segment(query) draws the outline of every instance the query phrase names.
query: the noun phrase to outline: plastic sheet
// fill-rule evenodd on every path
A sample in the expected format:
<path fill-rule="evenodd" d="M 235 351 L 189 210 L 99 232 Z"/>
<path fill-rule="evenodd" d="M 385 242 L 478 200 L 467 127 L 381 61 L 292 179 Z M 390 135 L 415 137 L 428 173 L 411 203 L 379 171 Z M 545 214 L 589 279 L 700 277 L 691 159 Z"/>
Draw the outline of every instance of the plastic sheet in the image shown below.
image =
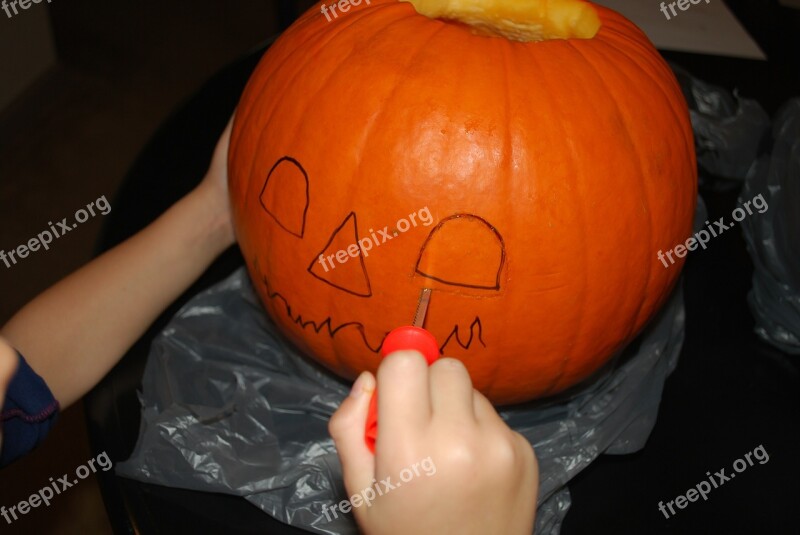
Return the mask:
<path fill-rule="evenodd" d="M 769 207 L 767 211 L 757 217 L 747 217 L 742 222 L 743 233 L 754 264 L 753 288 L 747 297 L 755 319 L 757 335 L 787 353 L 800 354 L 800 98 L 789 101 L 777 114 L 772 131 L 773 143 L 771 156 L 760 158 L 746 182 L 739 198 L 741 204 L 761 194 Z"/>
<path fill-rule="evenodd" d="M 701 185 L 714 189 L 739 188 L 739 181 L 745 181 L 739 199 L 741 204 L 761 195 L 769 207 L 768 211 L 755 217 L 747 217 L 742 222 L 743 235 L 754 263 L 753 288 L 747 299 L 756 321 L 756 334 L 765 341 L 790 354 L 800 354 L 800 209 L 800 99 L 791 100 L 777 113 L 770 140 L 770 118 L 758 103 L 699 80 L 676 65 L 671 65 L 679 81 L 690 108 L 700 175 Z M 771 154 L 761 155 L 771 149 Z"/>
<path fill-rule="evenodd" d="M 769 132 L 770 122 L 769 116 L 756 101 L 740 97 L 737 92 L 731 93 L 724 89 L 707 83 L 691 75 L 681 68 L 673 64 L 671 66 L 678 79 L 690 109 L 690 115 L 695 138 L 695 144 L 698 163 L 704 173 L 700 173 L 701 184 L 718 189 L 726 189 L 738 186 L 748 175 L 756 161 Z M 710 175 L 735 181 L 727 184 L 714 181 Z"/>
<path fill-rule="evenodd" d="M 327 431 L 327 421 L 349 391 L 349 385 L 298 353 L 266 316 L 243 268 L 223 282 L 195 297 L 181 309 L 152 345 L 143 381 L 141 433 L 132 458 L 116 467 L 120 475 L 150 483 L 242 496 L 279 520 L 317 533 L 336 534 L 358 533 L 351 514 L 327 521 L 322 509 L 346 498 L 338 456 Z M 676 365 L 683 339 L 685 321 L 680 283 L 665 306 L 635 341 L 589 381 L 556 399 L 503 409 L 500 416 L 534 445 L 539 461 L 541 482 L 536 533 L 557 534 L 571 502 L 566 483 L 602 453 L 624 454 L 642 448 L 656 420 L 664 381 Z M 696 222 L 705 220 L 705 208 L 699 202 Z"/>

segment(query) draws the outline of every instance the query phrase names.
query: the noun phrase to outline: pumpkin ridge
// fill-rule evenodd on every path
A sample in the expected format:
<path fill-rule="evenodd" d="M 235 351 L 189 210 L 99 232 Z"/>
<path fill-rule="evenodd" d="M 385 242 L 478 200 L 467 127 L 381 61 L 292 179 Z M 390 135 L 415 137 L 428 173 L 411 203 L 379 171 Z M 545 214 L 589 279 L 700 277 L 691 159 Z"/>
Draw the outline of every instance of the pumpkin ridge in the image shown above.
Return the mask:
<path fill-rule="evenodd" d="M 359 159 L 361 154 L 368 153 L 368 143 L 371 138 L 370 134 L 379 123 L 379 119 L 392 107 L 390 104 L 392 97 L 400 88 L 404 73 L 413 66 L 414 59 L 427 48 L 428 43 L 446 26 L 442 25 L 433 30 L 427 40 L 414 52 L 410 55 L 402 72 L 398 74 L 397 81 L 392 90 L 384 98 L 384 104 L 380 112 L 372 117 L 365 127 L 360 137 L 361 141 L 359 153 Z M 374 32 L 371 37 L 367 39 L 367 43 L 376 38 L 380 38 L 388 27 L 416 17 L 417 13 L 412 13 L 407 16 L 393 21 L 389 24 L 381 26 L 379 31 Z M 359 180 L 352 180 L 350 184 L 349 198 L 354 199 L 358 189 Z M 338 348 L 334 347 L 333 354 L 336 361 L 340 367 L 347 367 L 347 363 L 343 362 Z M 333 310 L 337 306 L 335 296 L 331 293 L 328 298 L 328 310 Z M 306 100 L 309 106 L 315 102 L 314 97 Z M 338 69 L 334 69 L 329 80 L 338 74 Z M 358 50 L 354 49 L 346 58 L 350 57 Z M 361 170 L 359 165 L 356 177 L 360 176 Z M 349 358 L 349 355 L 344 355 L 344 358 Z M 385 332 L 384 337 L 389 334 Z"/>
<path fill-rule="evenodd" d="M 371 134 L 384 116 L 387 111 L 391 109 L 396 109 L 392 102 L 397 92 L 402 86 L 402 82 L 408 70 L 413 67 L 414 61 L 422 52 L 428 48 L 429 44 L 446 26 L 443 25 L 433 30 L 424 43 L 416 50 L 407 57 L 407 61 L 403 67 L 398 73 L 395 79 L 395 83 L 390 91 L 383 96 L 383 105 L 378 113 L 372 115 L 367 123 L 363 128 L 357 153 L 359 158 L 359 163 L 362 154 L 368 153 L 369 141 L 372 137 Z M 390 26 L 410 19 L 416 17 L 415 13 L 395 21 L 390 24 L 382 27 L 382 32 L 377 32 L 372 36 L 382 36 L 383 31 Z M 360 182 L 359 180 L 353 180 L 350 184 L 349 198 L 355 198 Z M 357 177 L 361 175 L 361 165 L 357 166 Z M 308 102 L 312 103 L 314 99 L 309 99 Z"/>
<path fill-rule="evenodd" d="M 641 72 L 646 74 L 666 99 L 676 121 L 672 122 L 681 132 L 681 136 L 686 142 L 685 148 L 694 156 L 694 141 L 686 134 L 692 130 L 683 127 L 686 117 L 682 112 L 685 103 L 685 99 L 680 91 L 676 86 L 672 72 L 660 56 L 656 57 L 647 53 L 652 46 L 649 40 L 646 44 L 636 42 L 631 39 L 625 39 L 625 35 L 620 32 L 615 32 L 616 36 L 609 36 L 609 39 L 601 39 L 600 42 L 609 47 L 618 51 L 628 57 L 634 62 Z M 624 45 L 632 42 L 637 45 L 634 49 L 626 50 Z M 673 87 L 669 94 L 665 89 L 664 85 Z M 636 53 L 636 57 L 632 57 L 632 53 Z"/>
<path fill-rule="evenodd" d="M 638 303 L 625 339 L 629 339 L 644 327 L 642 319 L 642 313 L 649 298 L 653 293 L 655 281 L 653 277 L 654 260 L 645 262 L 646 275 L 643 279 L 644 284 L 639 296 Z M 652 183 L 648 180 L 638 182 L 642 190 L 647 212 L 646 223 L 647 243 L 653 243 L 654 231 L 654 226 L 653 198 L 650 186 Z M 632 61 L 640 73 L 646 73 L 664 97 L 674 115 L 674 110 L 670 101 L 669 95 L 665 94 L 660 83 L 650 75 L 649 69 L 643 68 L 639 62 L 618 49 L 616 49 Z M 630 135 L 630 129 L 625 129 L 626 136 L 633 146 L 632 152 L 635 156 L 640 175 L 645 176 L 642 159 L 640 155 L 640 149 Z M 622 78 L 628 83 L 633 83 L 623 69 L 616 69 L 617 75 Z M 610 90 L 609 85 L 602 74 L 592 65 L 593 69 L 601 79 L 604 87 Z M 660 289 L 662 295 L 656 299 L 654 303 L 662 303 L 667 295 Z M 616 48 L 606 41 L 602 43 L 607 47 Z M 619 110 L 618 100 L 614 97 L 614 105 Z M 592 64 L 584 54 L 580 52 L 587 62 Z M 612 61 L 612 69 L 615 65 Z"/>
<path fill-rule="evenodd" d="M 693 223 L 693 215 L 697 197 L 696 168 L 696 161 L 693 134 L 688 113 L 680 113 L 679 108 L 686 106 L 686 102 L 680 89 L 671 77 L 671 72 L 665 62 L 658 66 L 666 70 L 662 80 L 657 79 L 653 73 L 646 69 L 641 69 L 653 82 L 657 89 L 664 97 L 668 103 L 674 120 L 670 122 L 677 131 L 684 144 L 684 152 L 689 155 L 689 163 L 683 163 L 689 167 L 689 172 L 695 176 L 694 188 L 687 194 L 690 196 L 689 203 L 692 207 L 691 212 L 687 220 L 685 236 L 690 236 Z M 673 221 L 678 221 L 682 218 L 678 214 L 674 214 Z M 666 85 L 671 86 L 671 91 L 667 91 Z M 671 288 L 675 284 L 666 286 Z"/>
<path fill-rule="evenodd" d="M 505 180 L 501 180 L 502 184 L 502 192 L 500 197 L 504 199 L 512 198 L 508 177 L 513 176 L 514 146 L 510 121 L 503 121 L 505 125 L 503 144 L 503 154 L 502 163 Z M 503 116 L 509 118 L 512 106 L 511 87 L 509 74 L 510 66 L 507 51 L 512 45 L 511 41 L 503 40 L 498 43 L 497 50 L 501 59 L 502 66 L 501 71 L 503 75 L 502 78 L 504 99 Z M 492 363 L 488 384 L 494 384 L 503 363 L 499 358 Z M 505 255 L 504 260 L 507 265 L 506 270 L 511 270 L 510 259 Z M 508 329 L 505 324 L 503 330 Z M 500 274 L 498 272 L 498 284 Z"/>
<path fill-rule="evenodd" d="M 688 155 L 690 160 L 688 164 L 691 173 L 695 173 L 696 165 L 693 136 L 691 127 L 688 123 L 688 113 L 682 113 L 686 108 L 686 101 L 667 64 L 660 57 L 654 57 L 645 50 L 636 50 L 636 57 L 631 57 L 640 72 L 647 76 L 669 105 L 674 120 L 669 122 L 670 126 L 677 132 L 684 143 L 684 149 Z M 625 55 L 630 57 L 627 52 L 611 39 L 603 42 L 607 47 L 618 49 Z M 696 183 L 690 200 L 693 207 L 696 202 Z M 676 221 L 681 218 L 675 217 Z"/>
<path fill-rule="evenodd" d="M 346 17 L 347 23 L 341 22 L 334 38 L 338 37 L 343 33 L 350 30 L 356 26 L 363 26 L 365 21 L 369 21 L 371 17 L 376 17 L 382 15 L 392 9 L 397 9 L 402 6 L 401 2 L 398 0 L 395 2 L 387 2 L 371 4 L 369 9 L 364 8 L 355 13 L 350 14 Z M 372 39 L 382 34 L 385 30 L 393 25 L 403 22 L 415 17 L 417 13 L 410 13 L 409 15 L 391 20 L 388 24 L 380 25 L 378 30 L 374 32 L 368 37 L 364 37 L 365 45 Z M 349 55 L 344 58 L 349 59 L 357 49 L 355 46 Z M 326 22 L 321 24 L 331 24 Z"/>
<path fill-rule="evenodd" d="M 311 38 L 291 51 L 276 71 L 278 71 L 297 53 L 303 54 L 302 60 L 298 60 L 299 66 L 279 91 L 275 89 L 275 93 L 281 97 L 287 93 L 294 83 L 304 72 L 312 61 L 316 60 L 317 53 L 335 45 L 335 41 L 341 36 L 347 37 L 346 32 L 354 25 L 363 19 L 375 14 L 375 11 L 365 10 L 360 10 L 359 13 L 349 16 L 346 22 L 327 31 L 323 37 L 328 37 L 323 43 L 319 44 L 313 41 L 314 37 L 320 40 L 318 33 L 313 34 Z M 313 96 L 316 97 L 326 90 L 329 81 L 338 75 L 338 68 L 334 68 Z M 269 115 L 266 124 L 271 121 L 275 113 L 279 108 L 274 101 L 270 101 Z M 358 51 L 354 48 L 337 63 L 341 64 L 349 60 Z M 262 146 L 263 137 L 267 130 L 263 128 L 259 135 L 257 146 Z M 308 99 L 304 113 L 304 117 L 308 112 L 309 107 L 314 104 L 315 99 Z M 257 160 L 253 158 L 251 162 L 251 167 L 247 174 L 251 174 Z M 292 140 L 296 140 L 299 133 L 299 128 L 292 132 Z M 384 26 L 374 32 L 371 38 L 382 33 Z M 254 109 L 250 116 L 260 117 Z M 265 87 L 271 77 L 265 77 Z M 392 4 L 381 4 L 384 8 Z M 249 202 L 247 196 L 244 202 Z"/>
<path fill-rule="evenodd" d="M 685 118 L 676 110 L 675 94 L 673 90 L 671 95 L 665 88 L 663 82 L 669 83 L 669 77 L 665 80 L 663 74 L 664 64 L 659 65 L 657 61 L 651 61 L 645 54 L 637 54 L 636 57 L 628 56 L 638 69 L 648 77 L 667 103 L 674 120 L 668 123 L 676 129 L 680 137 L 691 154 L 695 154 L 693 143 L 687 143 L 686 129 L 682 127 Z M 669 289 L 675 284 L 669 284 L 669 280 L 659 288 L 655 287 L 656 282 L 653 278 L 653 270 L 655 266 L 655 260 L 646 263 L 648 276 L 646 289 L 651 291 L 641 294 L 640 305 L 635 318 L 635 324 L 640 325 L 639 330 L 645 326 L 641 316 L 647 300 L 647 296 L 657 289 L 659 296 L 652 301 L 650 308 L 660 307 L 669 293 Z M 651 209 L 649 215 L 651 224 L 648 228 L 648 237 L 651 244 L 654 238 L 654 225 L 652 220 L 653 216 Z M 656 79 L 656 73 L 653 73 L 659 69 L 663 70 Z M 617 48 L 610 42 L 605 42 L 606 46 Z M 648 202 L 652 201 L 652 195 L 648 194 Z M 645 184 L 649 193 L 650 188 Z M 642 64 L 642 58 L 646 63 Z M 648 207 L 653 205 L 648 203 Z"/>
<path fill-rule="evenodd" d="M 282 54 L 282 59 L 274 65 L 269 65 L 270 69 L 265 69 L 263 73 L 259 73 L 258 84 L 246 88 L 242 96 L 242 101 L 237 109 L 236 115 L 244 118 L 251 117 L 258 103 L 258 99 L 252 99 L 248 98 L 250 92 L 256 95 L 260 95 L 275 73 L 281 70 L 294 55 L 307 47 L 314 39 L 319 37 L 313 32 L 309 32 L 307 38 L 293 48 L 286 44 L 287 51 L 279 51 L 276 47 L 275 52 Z M 231 138 L 231 145 L 235 151 L 239 149 L 238 140 L 241 135 L 242 129 L 236 129 Z M 273 47 L 280 46 L 289 38 L 277 40 Z M 258 72 L 262 62 L 266 61 L 263 56 L 254 72 Z M 230 156 L 231 161 L 236 160 L 237 151 Z M 292 33 L 302 33 L 299 28 Z"/>
<path fill-rule="evenodd" d="M 348 24 L 330 31 L 321 40 L 318 34 L 313 34 L 311 38 L 287 53 L 276 69 L 271 74 L 281 71 L 297 54 L 301 54 L 294 72 L 284 80 L 283 86 L 272 90 L 279 98 L 286 94 L 289 89 L 304 72 L 310 63 L 316 59 L 317 52 L 327 49 L 335 39 L 346 31 L 353 22 L 348 17 Z M 275 113 L 279 108 L 275 99 L 261 99 L 257 100 L 264 104 L 263 108 L 254 105 L 244 119 L 242 129 L 246 128 L 248 117 L 252 120 L 262 120 L 260 110 L 268 109 L 267 124 L 273 119 Z M 248 180 L 252 180 L 252 175 L 256 162 L 256 157 L 251 159 L 249 168 L 246 174 Z M 263 128 L 259 131 L 256 146 L 263 146 L 263 137 L 267 132 L 267 128 Z M 263 76 L 264 84 L 257 93 L 262 95 L 273 76 Z M 336 69 L 332 69 L 328 81 L 337 74 Z M 326 84 L 324 82 L 314 96 L 324 90 Z M 250 202 L 250 198 L 246 195 L 245 202 Z M 296 139 L 298 133 L 296 129 L 293 133 Z M 326 37 L 325 43 L 320 43 Z M 251 189 L 248 194 L 254 193 Z M 310 45 L 311 51 L 307 49 Z"/>
<path fill-rule="evenodd" d="M 552 91 L 552 84 L 548 83 L 546 76 L 548 72 L 541 64 L 538 57 L 530 47 L 526 47 L 528 55 L 539 74 L 538 78 L 546 89 L 544 93 L 553 109 L 558 109 L 559 99 L 552 96 L 560 93 Z M 585 205 L 582 201 L 575 211 L 576 216 L 579 222 L 577 226 L 580 230 L 580 245 L 577 249 L 581 251 L 583 266 L 587 261 Z M 550 395 L 556 387 L 576 349 L 577 343 L 572 343 L 561 359 L 560 370 L 544 391 L 543 396 Z M 580 169 L 576 167 L 576 162 L 580 161 L 578 150 L 572 142 L 566 141 L 563 146 L 570 151 L 571 156 L 569 160 L 572 171 L 568 176 L 576 177 Z M 580 330 L 585 321 L 585 308 L 582 301 L 577 308 L 578 311 L 573 332 L 573 339 L 579 339 Z M 586 269 L 580 269 L 580 299 L 584 300 L 588 285 Z M 569 133 L 563 121 L 557 124 L 562 134 L 561 139 L 570 140 Z M 578 184 L 579 181 L 573 178 L 573 195 L 579 197 L 583 201 Z"/>
<path fill-rule="evenodd" d="M 569 43 L 572 48 L 591 71 L 595 73 L 624 127 L 626 143 L 641 177 L 646 175 L 642 159 L 638 152 L 639 147 L 635 142 L 630 129 L 630 124 L 626 120 L 619 103 L 620 99 L 611 88 L 605 77 L 586 56 L 580 49 Z M 639 317 L 647 299 L 647 290 L 651 287 L 651 282 L 653 262 L 646 262 L 646 275 L 643 279 L 643 286 L 635 313 L 632 319 L 626 338 L 630 337 L 632 333 L 638 329 Z M 649 193 L 648 181 L 640 181 L 636 183 L 639 187 L 642 199 L 645 203 L 647 214 L 647 243 L 652 243 L 654 222 L 653 223 L 652 199 Z M 619 76 L 629 83 L 631 82 L 622 69 L 616 69 L 614 62 L 610 62 L 610 69 L 615 69 Z"/>
<path fill-rule="evenodd" d="M 622 15 L 606 7 L 595 4 L 595 8 L 599 11 L 602 24 L 601 29 L 595 37 L 595 39 L 604 40 L 611 38 L 618 38 L 635 44 L 648 50 L 652 48 L 652 43 L 644 32 L 628 19 Z"/>
<path fill-rule="evenodd" d="M 263 121 L 260 111 L 266 108 L 268 112 L 268 121 L 262 124 L 270 124 L 276 111 L 281 108 L 277 104 L 289 90 L 298 78 L 304 74 L 310 63 L 316 59 L 316 53 L 309 53 L 308 48 L 318 51 L 326 49 L 353 23 L 352 19 L 348 24 L 329 32 L 321 39 L 316 35 L 317 41 L 310 39 L 292 50 L 284 59 L 276 72 L 280 72 L 290 59 L 297 54 L 303 54 L 292 74 L 285 78 L 282 88 L 272 90 L 278 98 L 274 99 L 259 99 L 267 105 L 263 108 L 253 107 L 249 116 Z M 257 160 L 255 156 L 251 158 L 246 176 L 245 183 L 257 182 L 258 178 L 254 179 L 253 174 Z M 338 74 L 336 69 L 332 69 L 325 83 L 320 84 L 320 88 L 313 96 L 319 95 L 325 89 L 327 82 Z M 268 128 L 262 128 L 258 133 L 256 147 L 264 146 L 263 139 L 268 133 Z M 249 204 L 253 195 L 258 193 L 252 188 L 247 188 L 245 195 L 244 202 Z M 296 140 L 301 130 L 295 128 L 290 135 L 292 141 Z M 303 113 L 308 113 L 308 107 L 314 100 L 309 100 Z M 269 83 L 270 77 L 265 77 L 264 88 Z M 309 207 L 311 202 L 311 196 L 309 196 Z M 260 93 L 264 93 L 263 87 Z"/>

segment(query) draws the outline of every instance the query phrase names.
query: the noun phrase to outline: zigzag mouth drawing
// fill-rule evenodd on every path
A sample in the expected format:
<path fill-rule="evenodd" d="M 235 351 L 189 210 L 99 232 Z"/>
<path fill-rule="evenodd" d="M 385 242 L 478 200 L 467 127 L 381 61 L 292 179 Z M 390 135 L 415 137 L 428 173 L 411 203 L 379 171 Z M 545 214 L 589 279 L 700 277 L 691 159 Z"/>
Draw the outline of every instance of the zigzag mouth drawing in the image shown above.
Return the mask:
<path fill-rule="evenodd" d="M 378 344 L 374 344 L 369 341 L 364 324 L 358 321 L 350 321 L 341 323 L 334 326 L 333 318 L 329 316 L 320 322 L 313 320 L 304 319 L 301 313 L 295 314 L 287 298 L 272 289 L 266 276 L 262 275 L 262 282 L 270 299 L 282 302 L 287 316 L 294 323 L 304 330 L 310 326 L 318 334 L 324 331 L 331 338 L 341 331 L 348 328 L 355 329 L 358 333 L 365 346 L 369 351 L 379 354 L 388 332 L 382 335 Z M 454 326 L 439 349 L 441 354 L 445 355 L 445 349 L 452 342 L 468 351 L 476 340 L 484 347 L 488 347 L 482 338 L 482 324 L 480 319 L 477 315 L 469 326 L 469 335 L 462 340 L 458 323 Z"/>

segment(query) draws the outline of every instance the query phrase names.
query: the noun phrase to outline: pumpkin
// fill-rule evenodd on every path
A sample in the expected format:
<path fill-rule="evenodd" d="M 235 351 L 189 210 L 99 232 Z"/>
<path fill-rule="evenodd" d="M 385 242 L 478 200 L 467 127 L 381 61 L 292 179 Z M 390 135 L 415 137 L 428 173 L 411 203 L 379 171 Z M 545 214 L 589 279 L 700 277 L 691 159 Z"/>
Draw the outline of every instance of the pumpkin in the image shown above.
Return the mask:
<path fill-rule="evenodd" d="M 394 327 L 410 324 L 421 288 L 433 289 L 425 327 L 437 337 L 443 355 L 464 361 L 476 388 L 499 405 L 554 395 L 590 377 L 645 326 L 675 286 L 683 260 L 665 268 L 656 255 L 684 241 L 691 231 L 696 195 L 696 165 L 688 109 L 674 76 L 645 35 L 624 17 L 606 8 L 578 0 L 371 0 L 351 0 L 334 4 L 318 5 L 306 13 L 271 46 L 249 80 L 238 107 L 229 152 L 229 187 L 237 235 L 250 275 L 269 315 L 292 342 L 324 366 L 347 379 L 378 368 L 383 339 Z"/>

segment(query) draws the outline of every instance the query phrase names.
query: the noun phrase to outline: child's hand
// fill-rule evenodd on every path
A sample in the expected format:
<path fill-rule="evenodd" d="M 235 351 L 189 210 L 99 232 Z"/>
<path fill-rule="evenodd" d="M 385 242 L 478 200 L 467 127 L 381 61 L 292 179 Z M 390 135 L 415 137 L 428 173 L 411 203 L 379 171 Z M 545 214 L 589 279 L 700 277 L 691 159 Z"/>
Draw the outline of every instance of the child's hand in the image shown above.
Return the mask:
<path fill-rule="evenodd" d="M 3 405 L 5 401 L 6 390 L 13 376 L 17 366 L 18 360 L 14 350 L 8 345 L 4 339 L 0 338 L 0 412 L 2 412 Z M 0 451 L 2 451 L 2 427 L 0 427 Z"/>
<path fill-rule="evenodd" d="M 211 220 L 211 227 L 215 233 L 215 238 L 219 238 L 223 244 L 222 249 L 233 244 L 235 239 L 228 189 L 228 172 L 227 167 L 228 153 L 233 117 L 231 117 L 215 148 L 209 168 L 202 182 L 193 193 L 199 195 L 208 208 L 207 213 Z"/>
<path fill-rule="evenodd" d="M 329 429 L 338 449 L 343 466 L 344 480 L 357 522 L 364 532 L 371 535 L 420 533 L 495 534 L 532 534 L 538 488 L 538 466 L 532 447 L 524 438 L 507 427 L 487 399 L 473 388 L 467 370 L 460 361 L 444 357 L 428 367 L 423 357 L 415 351 L 402 351 L 388 356 L 379 367 L 379 430 L 375 457 L 365 446 L 364 431 L 368 406 L 375 387 L 375 378 L 365 372 L 354 385 L 351 393 L 331 419 Z M 340 507 L 325 515 L 343 514 Z"/>

